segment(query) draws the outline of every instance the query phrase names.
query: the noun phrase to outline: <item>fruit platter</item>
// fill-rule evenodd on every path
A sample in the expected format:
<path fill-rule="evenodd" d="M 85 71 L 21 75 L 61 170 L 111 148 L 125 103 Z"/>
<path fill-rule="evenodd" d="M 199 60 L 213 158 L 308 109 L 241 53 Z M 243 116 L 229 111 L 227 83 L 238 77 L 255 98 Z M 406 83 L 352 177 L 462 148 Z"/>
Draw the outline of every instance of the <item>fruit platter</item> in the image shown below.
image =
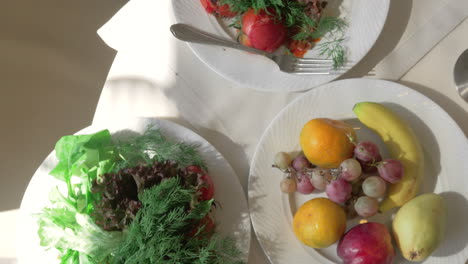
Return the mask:
<path fill-rule="evenodd" d="M 250 227 L 247 206 L 242 189 L 231 167 L 224 159 L 207 141 L 188 129 L 168 121 L 158 119 L 140 118 L 121 124 L 104 127 L 91 126 L 75 134 L 62 137 L 57 143 L 55 148 L 35 174 L 25 194 L 20 211 L 19 257 L 20 263 L 193 263 L 245 263 L 249 249 Z"/>
<path fill-rule="evenodd" d="M 461 231 L 465 224 L 456 219 L 458 214 L 467 214 L 466 190 L 456 186 L 458 181 L 446 176 L 456 172 L 452 169 L 465 170 L 467 165 L 457 156 L 444 157 L 441 153 L 450 150 L 444 146 L 452 136 L 463 147 L 451 146 L 458 155 L 466 152 L 466 140 L 461 133 L 453 135 L 433 134 L 430 130 L 448 126 L 438 119 L 446 118 L 446 113 L 439 109 L 425 97 L 400 85 L 383 81 L 354 79 L 330 83 L 306 94 L 291 102 L 272 122 L 262 137 L 253 159 L 249 179 L 249 200 L 252 222 L 260 243 L 272 263 L 286 263 L 288 259 L 294 259 L 296 263 L 409 263 L 413 262 L 436 263 L 461 263 L 466 260 L 466 232 Z M 451 129 L 461 131 L 454 125 Z"/>

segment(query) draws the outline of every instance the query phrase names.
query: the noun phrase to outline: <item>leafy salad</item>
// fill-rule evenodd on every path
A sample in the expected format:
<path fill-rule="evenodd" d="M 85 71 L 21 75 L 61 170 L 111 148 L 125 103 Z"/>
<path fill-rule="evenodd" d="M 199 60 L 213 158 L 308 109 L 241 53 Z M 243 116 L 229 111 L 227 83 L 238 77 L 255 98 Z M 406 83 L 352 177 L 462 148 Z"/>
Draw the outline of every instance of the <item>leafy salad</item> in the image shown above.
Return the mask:
<path fill-rule="evenodd" d="M 287 52 L 297 57 L 302 57 L 311 49 L 316 46 L 320 54 L 333 60 L 333 65 L 336 69 L 345 63 L 345 48 L 343 44 L 345 40 L 344 32 L 348 24 L 341 18 L 325 14 L 328 1 L 320 0 L 199 0 L 207 12 L 222 18 L 232 19 L 231 26 L 238 30 L 238 40 L 241 44 L 268 52 L 273 52 L 283 45 L 287 46 Z"/>
<path fill-rule="evenodd" d="M 236 248 L 235 241 L 229 237 L 223 237 L 216 233 L 212 214 L 216 207 L 214 196 L 214 184 L 207 172 L 207 168 L 197 150 L 195 145 L 171 141 L 166 138 L 161 131 L 149 126 L 144 133 L 124 141 L 113 140 L 108 130 L 103 130 L 93 134 L 65 136 L 58 141 L 55 148 L 58 164 L 49 174 L 66 184 L 67 192 L 62 194 L 57 187 L 50 194 L 50 205 L 37 215 L 39 230 L 40 245 L 47 248 L 57 248 L 61 264 L 177 263 L 243 263 L 239 259 L 241 252 Z"/>

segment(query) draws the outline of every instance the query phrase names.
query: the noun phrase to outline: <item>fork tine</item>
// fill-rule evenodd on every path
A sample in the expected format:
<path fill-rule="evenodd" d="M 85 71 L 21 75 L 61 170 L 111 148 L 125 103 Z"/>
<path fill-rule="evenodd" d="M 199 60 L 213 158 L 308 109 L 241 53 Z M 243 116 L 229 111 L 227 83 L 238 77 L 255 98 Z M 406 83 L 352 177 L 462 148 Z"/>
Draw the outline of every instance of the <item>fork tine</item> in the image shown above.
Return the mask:
<path fill-rule="evenodd" d="M 328 64 L 333 63 L 333 60 L 331 59 L 325 59 L 307 58 L 300 58 L 292 56 L 290 56 L 298 62 L 303 63 L 317 63 Z M 347 61 L 344 63 L 356 63 L 353 61 Z"/>
<path fill-rule="evenodd" d="M 333 64 L 315 64 L 301 63 L 297 63 L 292 65 L 293 67 L 310 68 L 315 68 L 319 69 L 320 68 L 327 69 L 331 69 L 333 68 Z M 355 65 L 353 64 L 345 64 L 341 66 L 337 69 L 343 69 L 341 68 L 349 69 L 353 67 Z"/>
<path fill-rule="evenodd" d="M 297 71 L 293 73 L 299 75 L 337 75 L 342 74 L 346 71 Z"/>
<path fill-rule="evenodd" d="M 313 71 L 317 72 L 317 71 L 336 72 L 343 72 L 348 70 L 352 67 L 350 66 L 344 66 L 337 69 L 336 70 L 331 67 L 313 66 L 293 66 L 292 69 L 294 71 Z"/>
<path fill-rule="evenodd" d="M 334 61 L 330 59 L 325 59 L 309 58 L 300 58 L 292 56 L 289 57 L 296 59 L 298 61 L 309 62 L 326 63 L 330 63 Z"/>

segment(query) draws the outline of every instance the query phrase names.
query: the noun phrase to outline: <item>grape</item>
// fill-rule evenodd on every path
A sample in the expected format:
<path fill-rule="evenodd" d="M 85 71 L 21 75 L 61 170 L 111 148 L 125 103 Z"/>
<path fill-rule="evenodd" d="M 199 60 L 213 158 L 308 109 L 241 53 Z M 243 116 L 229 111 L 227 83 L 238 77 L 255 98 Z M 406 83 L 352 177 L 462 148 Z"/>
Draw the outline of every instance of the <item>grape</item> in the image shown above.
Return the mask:
<path fill-rule="evenodd" d="M 376 144 L 372 142 L 368 141 L 363 141 L 365 142 L 361 142 L 355 147 L 354 152 L 356 158 L 360 163 L 363 171 L 366 172 L 375 172 L 376 170 L 374 163 L 378 162 L 382 160 L 382 158 L 379 152 L 379 150 Z"/>
<path fill-rule="evenodd" d="M 341 177 L 342 178 L 350 182 L 355 180 L 361 175 L 362 171 L 360 163 L 355 159 L 348 159 L 343 161 L 340 165 Z"/>
<path fill-rule="evenodd" d="M 378 203 L 377 199 L 370 197 L 364 196 L 360 196 L 362 197 L 359 197 L 354 205 L 355 210 L 356 212 L 359 216 L 367 218 L 372 216 L 376 214 L 378 210 Z"/>
<path fill-rule="evenodd" d="M 357 144 L 354 150 L 354 153 L 357 159 L 363 162 L 368 162 L 375 161 L 380 155 L 379 150 L 376 144 L 372 142 L 368 141 L 364 141 Z"/>
<path fill-rule="evenodd" d="M 289 177 L 288 177 L 284 179 L 280 182 L 280 188 L 283 193 L 292 193 L 296 191 L 297 187 L 296 181 L 293 179 Z"/>
<path fill-rule="evenodd" d="M 350 183 L 345 180 L 341 178 L 334 180 L 332 180 L 326 187 L 326 193 L 330 200 L 331 200 L 337 203 L 342 203 L 349 199 L 351 197 L 352 187 Z"/>
<path fill-rule="evenodd" d="M 314 187 L 311 182 L 309 177 L 306 173 L 302 172 L 300 172 L 296 174 L 297 179 L 297 191 L 302 194 L 309 194 L 313 192 L 315 188 Z"/>
<path fill-rule="evenodd" d="M 379 173 L 380 176 L 385 180 L 393 184 L 398 182 L 402 179 L 403 175 L 403 166 L 400 161 L 393 159 L 386 159 L 381 162 L 377 165 L 377 169 Z"/>
<path fill-rule="evenodd" d="M 380 177 L 376 176 L 372 176 L 368 178 L 362 183 L 362 187 L 364 194 L 370 197 L 378 198 L 384 196 L 384 195 L 386 191 L 386 184 L 384 180 Z"/>
<path fill-rule="evenodd" d="M 297 171 L 301 171 L 305 169 L 305 168 L 309 168 L 311 165 L 310 163 L 304 155 L 300 154 L 292 161 L 292 167 Z"/>
<path fill-rule="evenodd" d="M 320 169 L 314 169 L 312 172 L 311 178 L 311 182 L 314 187 L 319 190 L 322 191 L 326 189 L 327 181 L 327 177 L 331 177 L 330 172 L 326 170 Z"/>
<path fill-rule="evenodd" d="M 292 161 L 290 155 L 287 153 L 283 152 L 279 152 L 275 155 L 274 160 L 274 165 L 281 169 L 286 169 L 290 166 Z"/>

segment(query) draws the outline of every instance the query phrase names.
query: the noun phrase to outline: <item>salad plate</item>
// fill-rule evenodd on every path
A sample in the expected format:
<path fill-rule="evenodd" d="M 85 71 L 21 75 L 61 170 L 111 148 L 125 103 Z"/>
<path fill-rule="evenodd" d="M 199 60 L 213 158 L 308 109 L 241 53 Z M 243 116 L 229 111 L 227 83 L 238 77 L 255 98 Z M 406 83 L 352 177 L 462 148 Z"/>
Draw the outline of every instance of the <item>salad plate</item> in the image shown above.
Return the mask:
<path fill-rule="evenodd" d="M 468 142 L 463 132 L 449 115 L 441 108 L 427 97 L 402 85 L 388 81 L 365 79 L 349 79 L 329 83 L 312 90 L 299 97 L 282 110 L 272 121 L 259 141 L 252 160 L 249 178 L 248 196 L 251 219 L 254 230 L 264 251 L 272 263 L 290 263 L 291 258 L 296 263 L 340 263 L 336 244 L 324 249 L 314 249 L 303 245 L 294 235 L 292 223 L 295 212 L 304 202 L 317 197 L 326 197 L 325 193 L 317 190 L 308 195 L 296 193 L 288 194 L 280 192 L 280 182 L 284 177 L 284 173 L 272 167 L 275 154 L 282 151 L 291 152 L 300 151 L 299 133 L 306 122 L 315 118 L 328 118 L 342 120 L 353 126 L 359 139 L 376 142 L 384 158 L 388 157 L 383 143 L 378 136 L 362 125 L 352 111 L 354 105 L 359 102 L 369 101 L 383 104 L 398 114 L 410 124 L 421 143 L 426 162 L 424 179 L 420 188 L 420 193 L 433 192 L 441 195 L 447 203 L 448 211 L 445 239 L 437 250 L 423 263 L 465 263 L 468 257 L 468 232 L 464 221 L 468 216 L 468 164 L 466 160 L 468 153 Z M 378 214 L 368 219 L 388 225 L 395 210 L 382 214 Z M 360 219 L 348 220 L 347 226 L 348 230 L 357 224 Z M 408 263 L 397 253 L 396 263 Z"/>
<path fill-rule="evenodd" d="M 339 77 L 345 70 L 337 74 L 323 75 L 299 75 L 291 74 L 280 71 L 278 66 L 270 60 L 262 56 L 250 54 L 237 50 L 216 46 L 188 43 L 189 46 L 198 58 L 214 71 L 226 78 L 240 85 L 263 91 L 274 92 L 282 92 L 303 91 L 331 81 Z M 356 1 L 350 0 L 333 0 L 328 2 L 332 13 L 336 13 L 338 17 L 344 19 L 348 25 L 344 32 L 344 44 L 346 59 L 353 64 L 358 63 L 368 52 L 375 43 L 383 28 L 388 13 L 390 1 L 386 0 L 379 1 L 367 0 Z M 236 31 L 229 26 L 233 21 L 220 19 L 206 13 L 200 1 L 190 1 L 172 0 L 174 14 L 177 23 L 185 23 L 210 33 L 236 41 Z M 312 48 L 305 54 L 305 58 L 324 58 L 316 48 Z"/>
<path fill-rule="evenodd" d="M 241 253 L 240 258 L 246 262 L 250 245 L 250 219 L 244 191 L 233 169 L 220 153 L 208 142 L 193 131 L 174 123 L 166 120 L 151 118 L 136 118 L 122 124 L 117 124 L 104 127 L 93 125 L 75 133 L 78 135 L 94 133 L 106 129 L 110 131 L 113 138 L 117 137 L 124 141 L 126 136 L 137 133 L 141 134 L 150 126 L 158 129 L 170 140 L 196 145 L 199 153 L 205 162 L 215 187 L 215 193 L 214 198 L 219 204 L 214 215 L 214 219 L 218 233 L 232 237 Z M 54 249 L 47 250 L 40 246 L 40 240 L 38 234 L 37 214 L 41 212 L 44 207 L 50 205 L 49 196 L 50 191 L 56 186 L 62 188 L 65 183 L 57 180 L 49 174 L 58 162 L 53 150 L 42 163 L 33 176 L 27 188 L 20 207 L 18 221 L 17 254 L 19 263 L 59 263 L 58 252 Z"/>

